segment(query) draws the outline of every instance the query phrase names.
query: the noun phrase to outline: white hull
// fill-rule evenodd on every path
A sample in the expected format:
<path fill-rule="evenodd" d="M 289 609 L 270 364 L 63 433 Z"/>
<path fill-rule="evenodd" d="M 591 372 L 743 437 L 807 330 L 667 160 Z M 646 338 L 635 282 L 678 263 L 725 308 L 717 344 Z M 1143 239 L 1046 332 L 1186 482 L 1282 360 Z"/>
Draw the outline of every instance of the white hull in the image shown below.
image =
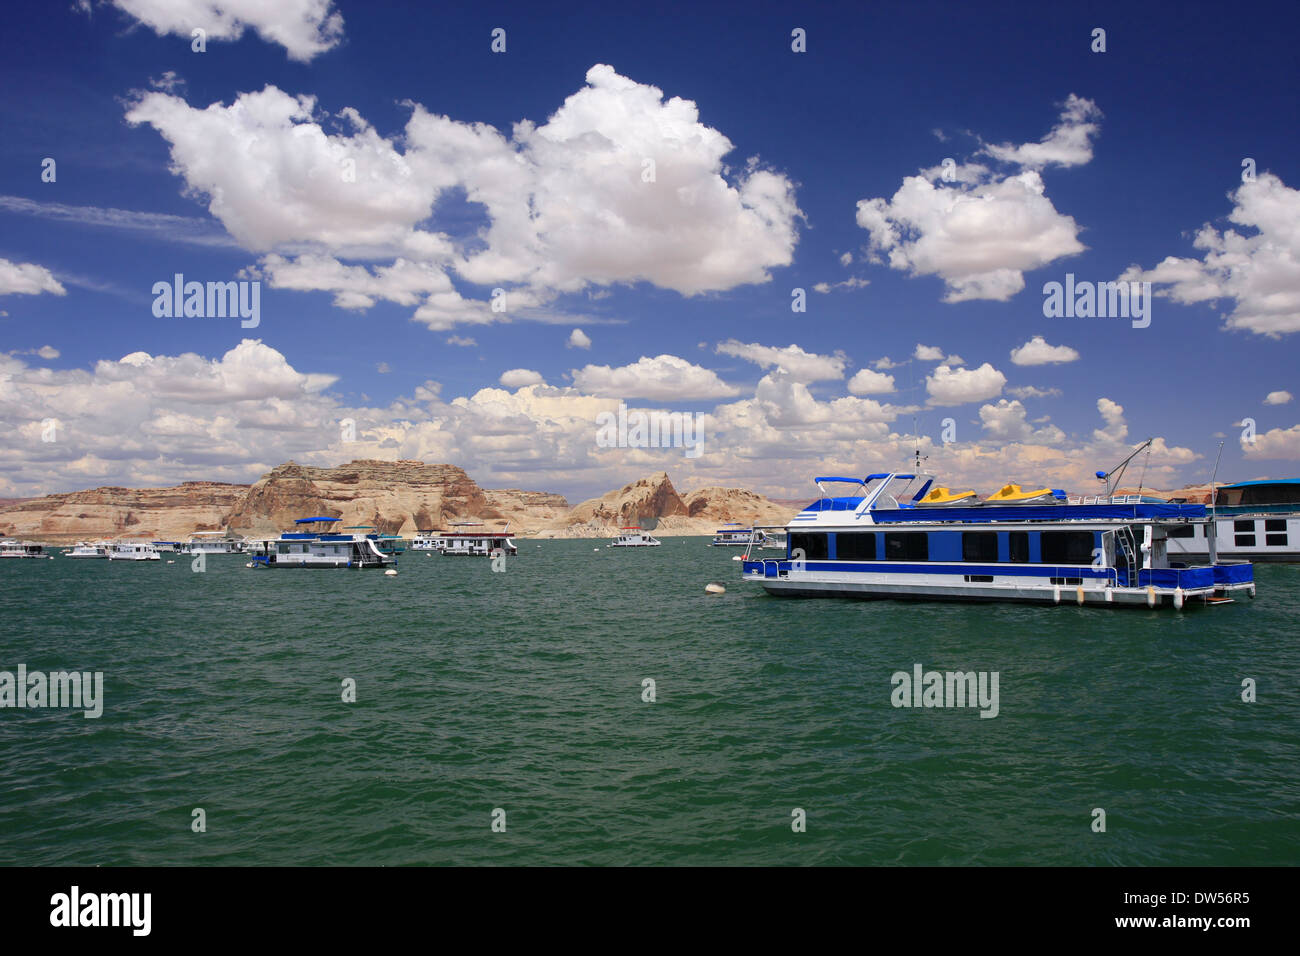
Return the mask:
<path fill-rule="evenodd" d="M 1227 596 L 1234 591 L 1245 591 L 1254 598 L 1254 585 L 1232 585 L 1183 590 L 1180 594 L 1168 589 L 1136 587 L 1113 587 L 1094 581 L 1079 585 L 1045 585 L 1042 578 L 1016 578 L 1012 576 L 989 583 L 972 584 L 939 582 L 929 575 L 912 575 L 817 572 L 815 580 L 791 571 L 785 579 L 770 579 L 747 575 L 747 579 L 758 581 L 770 594 L 793 597 L 840 597 L 861 599 L 928 600 L 1157 607 L 1177 607 Z"/>

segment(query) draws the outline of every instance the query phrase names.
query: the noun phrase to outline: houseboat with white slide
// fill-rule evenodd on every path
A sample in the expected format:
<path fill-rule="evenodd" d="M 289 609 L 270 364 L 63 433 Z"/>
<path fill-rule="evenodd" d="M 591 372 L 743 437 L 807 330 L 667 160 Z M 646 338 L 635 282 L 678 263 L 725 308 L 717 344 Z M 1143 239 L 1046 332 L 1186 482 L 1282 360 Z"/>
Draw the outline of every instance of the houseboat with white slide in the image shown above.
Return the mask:
<path fill-rule="evenodd" d="M 1188 603 L 1223 603 L 1242 592 L 1255 596 L 1252 564 L 1211 560 L 1203 566 L 1170 562 L 1170 531 L 1207 523 L 1206 506 L 1094 498 L 1089 504 L 1071 504 L 1061 494 L 1033 495 L 1034 501 L 1003 504 L 986 499 L 973 505 L 925 505 L 934 479 L 927 475 L 889 472 L 854 478 L 825 476 L 813 479 L 822 495 L 787 523 L 788 549 L 783 558 L 761 558 L 749 548 L 742 565 L 742 579 L 784 596 L 1065 603 L 1105 606 L 1185 607 Z M 825 485 L 841 483 L 856 486 L 849 495 L 829 495 Z M 1004 488 L 1004 499 L 1016 493 Z"/>
<path fill-rule="evenodd" d="M 384 567 L 394 562 L 391 556 L 381 551 L 375 538 L 363 534 L 335 532 L 330 529 L 341 519 L 324 516 L 315 516 L 295 520 L 295 531 L 284 531 L 278 538 L 253 541 L 251 567 L 258 568 L 360 568 Z"/>
<path fill-rule="evenodd" d="M 616 547 L 622 548 L 635 547 L 658 547 L 662 543 L 639 527 L 625 527 L 620 529 L 618 537 L 605 546 L 609 548 Z"/>
<path fill-rule="evenodd" d="M 1178 528 L 1171 534 L 1168 548 L 1171 559 L 1183 561 L 1207 560 L 1211 552 L 1210 532 L 1214 536 L 1213 548 L 1220 558 L 1235 558 L 1257 562 L 1300 562 L 1300 479 L 1246 481 L 1220 486 L 1215 494 L 1208 524 Z"/>

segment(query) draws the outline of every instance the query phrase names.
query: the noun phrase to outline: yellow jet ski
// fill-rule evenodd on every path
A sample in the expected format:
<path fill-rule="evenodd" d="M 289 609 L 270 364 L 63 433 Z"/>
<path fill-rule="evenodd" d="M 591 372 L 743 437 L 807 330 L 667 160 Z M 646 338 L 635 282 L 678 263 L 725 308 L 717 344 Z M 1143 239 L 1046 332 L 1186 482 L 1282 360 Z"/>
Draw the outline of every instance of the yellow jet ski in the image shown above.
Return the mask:
<path fill-rule="evenodd" d="M 920 501 L 916 502 L 917 506 L 925 507 L 963 505 L 972 505 L 976 503 L 976 494 L 974 490 L 970 490 L 959 492 L 951 492 L 948 488 L 936 487 L 923 497 Z"/>
<path fill-rule="evenodd" d="M 996 505 L 1011 505 L 1052 502 L 1056 500 L 1051 488 L 1043 488 L 1024 492 L 1018 484 L 1007 484 L 996 493 L 983 500 L 983 504 Z"/>

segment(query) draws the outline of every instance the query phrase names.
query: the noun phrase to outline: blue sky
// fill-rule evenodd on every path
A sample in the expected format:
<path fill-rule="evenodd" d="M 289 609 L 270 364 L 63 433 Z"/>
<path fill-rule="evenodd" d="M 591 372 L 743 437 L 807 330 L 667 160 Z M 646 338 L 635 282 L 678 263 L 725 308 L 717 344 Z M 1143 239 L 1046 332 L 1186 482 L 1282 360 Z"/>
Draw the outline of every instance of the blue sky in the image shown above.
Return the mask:
<path fill-rule="evenodd" d="M 1151 435 L 1148 486 L 1207 480 L 1222 439 L 1221 479 L 1294 476 L 1300 456 L 1295 367 L 1300 331 L 1300 181 L 1292 7 L 1096 4 L 758 6 L 657 6 L 642 13 L 481 4 L 462 10 L 394 3 L 119 0 L 89 4 L 17 4 L 0 42 L 0 351 L 0 496 L 205 478 L 247 482 L 284 459 L 327 465 L 364 457 L 452 461 L 487 485 L 558 491 L 577 499 L 664 469 L 684 488 L 720 483 L 800 496 L 814 473 L 874 471 L 907 463 L 914 428 L 941 481 L 992 492 L 1003 479 L 1092 491 L 1087 477 Z M 704 415 L 704 449 L 597 447 L 595 417 L 618 404 Z M 179 272 L 192 281 L 260 281 L 260 321 L 154 316 L 152 287 Z M 1152 282 L 1150 327 L 1117 318 L 1045 317 L 1042 286 L 1076 280 Z M 506 312 L 490 311 L 492 289 L 505 290 Z M 207 31 L 205 51 L 191 50 L 194 25 Z M 793 289 L 804 289 L 807 311 L 791 311 Z M 339 165 L 356 158 L 355 181 L 342 181 Z M 806 52 L 791 50 L 794 28 L 806 31 Z M 505 29 L 505 52 L 490 49 L 496 27 Z"/>

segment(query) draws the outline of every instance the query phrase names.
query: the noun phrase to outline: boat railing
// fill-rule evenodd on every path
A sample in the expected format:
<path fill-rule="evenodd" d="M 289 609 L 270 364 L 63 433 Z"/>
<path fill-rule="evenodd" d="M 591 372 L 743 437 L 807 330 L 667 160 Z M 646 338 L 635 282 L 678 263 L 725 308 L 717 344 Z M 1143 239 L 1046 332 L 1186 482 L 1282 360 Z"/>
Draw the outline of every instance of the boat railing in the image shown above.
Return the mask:
<path fill-rule="evenodd" d="M 1139 504 L 1145 503 L 1144 496 L 1136 494 L 1126 495 L 1108 495 L 1068 496 L 1067 503 L 1071 505 L 1103 505 L 1114 504 L 1118 505 Z"/>

